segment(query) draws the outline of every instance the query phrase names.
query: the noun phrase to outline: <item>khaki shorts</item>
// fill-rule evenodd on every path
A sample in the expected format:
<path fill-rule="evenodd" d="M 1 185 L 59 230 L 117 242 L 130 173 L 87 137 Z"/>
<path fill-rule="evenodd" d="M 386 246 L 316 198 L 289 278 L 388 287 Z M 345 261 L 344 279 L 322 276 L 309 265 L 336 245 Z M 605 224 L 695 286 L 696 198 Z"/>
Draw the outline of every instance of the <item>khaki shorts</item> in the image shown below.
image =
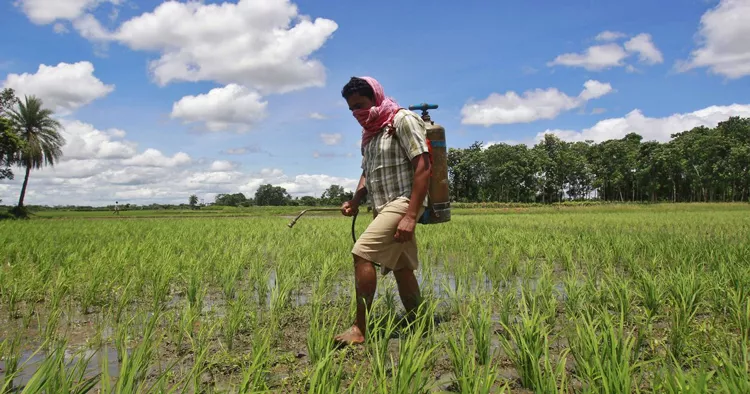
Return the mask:
<path fill-rule="evenodd" d="M 398 242 L 393 239 L 400 221 L 406 213 L 410 199 L 402 197 L 387 204 L 382 210 L 376 214 L 374 219 L 364 232 L 357 240 L 352 250 L 352 254 L 380 265 L 382 274 L 385 275 L 392 271 L 404 269 L 416 270 L 419 266 L 415 226 L 415 233 L 411 241 L 403 243 Z M 421 207 L 416 220 L 423 214 L 425 208 Z"/>

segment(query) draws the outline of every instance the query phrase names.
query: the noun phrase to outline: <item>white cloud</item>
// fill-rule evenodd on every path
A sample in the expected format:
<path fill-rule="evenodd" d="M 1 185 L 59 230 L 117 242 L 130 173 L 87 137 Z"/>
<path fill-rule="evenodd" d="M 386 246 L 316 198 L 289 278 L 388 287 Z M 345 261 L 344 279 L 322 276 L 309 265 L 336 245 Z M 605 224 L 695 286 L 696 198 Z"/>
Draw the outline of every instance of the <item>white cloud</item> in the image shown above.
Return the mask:
<path fill-rule="evenodd" d="M 244 87 L 233 83 L 222 88 L 216 88 L 211 90 L 206 94 L 184 97 L 173 105 L 171 117 L 183 119 L 185 123 L 204 122 L 208 130 L 214 132 L 235 128 L 239 132 L 245 132 L 251 129 L 254 124 L 266 118 L 267 101 L 261 101 L 261 96 L 256 92 L 251 91 Z"/>
<path fill-rule="evenodd" d="M 651 65 L 663 62 L 663 56 L 652 40 L 652 36 L 644 32 L 631 38 L 622 45 L 614 42 L 589 47 L 582 53 L 566 53 L 560 55 L 546 64 L 551 67 L 558 65 L 572 67 L 581 67 L 590 71 L 601 71 L 615 67 L 626 67 L 630 73 L 635 69 L 624 61 L 635 53 L 639 55 L 638 59 L 642 63 Z M 597 41 L 614 41 L 627 36 L 618 32 L 605 31 L 596 36 Z"/>
<path fill-rule="evenodd" d="M 110 34 L 92 14 L 86 14 L 73 21 L 73 26 L 77 32 L 78 31 L 81 36 L 91 41 L 108 41 L 111 37 L 111 32 Z"/>
<path fill-rule="evenodd" d="M 251 145 L 247 146 L 233 148 L 229 148 L 221 151 L 222 154 L 235 155 L 253 154 L 257 153 L 261 153 L 270 154 L 269 152 L 257 145 Z"/>
<path fill-rule="evenodd" d="M 294 197 L 298 197 L 307 195 L 320 196 L 331 184 L 337 184 L 343 186 L 346 190 L 350 191 L 357 187 L 358 180 L 350 178 L 339 177 L 322 174 L 303 174 L 292 177 L 287 176 L 280 169 L 265 169 L 259 174 L 252 174 L 250 180 L 244 185 L 239 190 L 247 195 L 253 195 L 261 185 L 270 183 L 275 186 L 280 186 L 286 189 L 288 193 Z"/>
<path fill-rule="evenodd" d="M 654 140 L 662 142 L 669 141 L 672 134 L 682 132 L 700 126 L 715 127 L 719 122 L 724 121 L 733 116 L 750 117 L 750 105 L 733 104 L 726 106 L 712 106 L 689 113 L 674 114 L 664 118 L 653 118 L 645 116 L 640 109 L 635 109 L 623 117 L 606 119 L 598 122 L 592 127 L 580 131 L 570 130 L 548 130 L 537 134 L 536 140 L 542 140 L 545 133 L 552 133 L 565 140 L 574 141 L 580 141 L 591 140 L 599 142 L 611 139 L 619 139 L 630 133 L 637 133 L 645 138 L 643 140 Z"/>
<path fill-rule="evenodd" d="M 627 36 L 624 33 L 612 31 L 604 31 L 600 33 L 594 38 L 598 41 L 613 41 Z"/>
<path fill-rule="evenodd" d="M 503 95 L 493 93 L 486 99 L 476 102 L 468 102 L 462 109 L 462 124 L 484 125 L 522 123 L 532 122 L 541 119 L 553 119 L 564 111 L 568 111 L 581 106 L 589 100 L 598 98 L 614 91 L 610 84 L 592 80 L 585 82 L 583 91 L 576 97 L 569 96 L 555 88 L 533 90 L 524 92 L 522 97 L 511 90 Z"/>
<path fill-rule="evenodd" d="M 274 92 L 281 93 L 298 89 L 323 86 L 326 78 L 324 67 L 321 62 L 310 57 L 316 51 L 320 49 L 338 27 L 334 21 L 322 18 L 313 19 L 304 15 L 299 15 L 297 6 L 286 0 L 240 0 L 236 3 L 204 4 L 196 1 L 190 2 L 165 1 L 154 10 L 124 22 L 111 37 L 135 50 L 160 52 L 161 57 L 151 62 L 149 66 L 155 80 L 160 86 L 176 81 L 213 81 L 223 84 L 240 84 L 258 89 L 265 93 Z"/>
<path fill-rule="evenodd" d="M 58 20 L 73 20 L 78 18 L 86 12 L 95 8 L 101 3 L 106 2 L 112 3 L 116 5 L 120 3 L 120 0 L 16 0 L 14 4 L 22 9 L 23 11 L 33 23 L 41 25 L 53 23 Z"/>
<path fill-rule="evenodd" d="M 310 113 L 309 116 L 311 119 L 320 120 L 324 120 L 328 118 L 326 116 L 322 114 L 317 112 L 312 112 L 314 113 Z"/>
<path fill-rule="evenodd" d="M 230 171 L 234 169 L 235 165 L 232 163 L 226 160 L 217 160 L 212 163 L 210 167 L 210 171 L 218 172 L 221 171 Z"/>
<path fill-rule="evenodd" d="M 650 34 L 642 33 L 627 41 L 624 45 L 625 49 L 629 52 L 634 52 L 639 54 L 639 61 L 648 64 L 655 64 L 663 62 L 663 56 L 653 43 Z"/>
<path fill-rule="evenodd" d="M 115 129 L 105 132 L 95 129 L 92 125 L 75 120 L 72 121 L 62 120 L 63 128 L 61 132 L 66 141 L 63 150 L 62 160 L 103 159 L 125 159 L 133 157 L 136 153 L 137 144 L 127 141 L 114 141 L 113 138 L 122 138 L 126 135 L 124 131 Z"/>
<path fill-rule="evenodd" d="M 152 148 L 148 148 L 143 152 L 129 159 L 123 160 L 122 164 L 146 167 L 173 167 L 186 165 L 191 163 L 191 158 L 185 152 L 179 152 L 171 157 L 166 156 L 158 150 Z"/>
<path fill-rule="evenodd" d="M 35 95 L 42 99 L 46 107 L 55 109 L 56 111 L 66 113 L 104 97 L 114 90 L 114 85 L 106 85 L 94 75 L 94 65 L 86 60 L 72 64 L 62 62 L 55 66 L 40 65 L 35 74 L 9 74 L 3 84 L 3 88 L 11 88 L 15 90 L 17 96 L 23 98 L 24 95 Z"/>
<path fill-rule="evenodd" d="M 591 71 L 598 71 L 614 67 L 619 67 L 624 65 L 623 60 L 629 55 L 620 45 L 613 43 L 608 44 L 591 46 L 583 54 L 571 53 L 566 53 L 558 56 L 552 61 L 548 63 L 548 66 L 560 65 L 572 67 L 581 67 Z"/>
<path fill-rule="evenodd" d="M 734 79 L 750 75 L 750 22 L 750 1 L 744 0 L 721 0 L 717 6 L 703 14 L 698 33 L 700 37 L 699 47 L 692 52 L 689 60 L 677 63 L 677 70 L 682 71 L 705 67 L 715 74 Z"/>
<path fill-rule="evenodd" d="M 325 145 L 337 145 L 341 143 L 343 138 L 342 134 L 338 133 L 329 134 L 327 133 L 321 133 L 320 136 L 321 139 Z"/>

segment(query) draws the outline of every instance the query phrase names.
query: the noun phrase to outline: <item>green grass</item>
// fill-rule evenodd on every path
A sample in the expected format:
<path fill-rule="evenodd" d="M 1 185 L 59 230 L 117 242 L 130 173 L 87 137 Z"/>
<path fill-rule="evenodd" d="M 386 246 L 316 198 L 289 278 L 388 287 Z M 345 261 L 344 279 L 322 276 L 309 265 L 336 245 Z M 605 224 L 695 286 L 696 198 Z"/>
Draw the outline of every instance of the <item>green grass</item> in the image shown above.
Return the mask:
<path fill-rule="evenodd" d="M 335 213 L 309 213 L 290 230 L 286 224 L 305 207 L 249 208 L 214 211 L 126 211 L 111 220 L 89 220 L 98 216 L 111 218 L 111 212 L 40 211 L 31 221 L 0 221 L 0 354 L 4 370 L 1 393 L 27 386 L 27 392 L 278 392 L 282 393 L 455 392 L 486 393 L 744 392 L 748 390 L 750 358 L 750 208 L 747 204 L 593 205 L 454 208 L 452 222 L 433 226 L 417 226 L 421 266 L 418 272 L 426 302 L 417 322 L 405 325 L 393 276 L 380 277 L 368 342 L 363 346 L 336 350 L 331 337 L 351 324 L 354 312 L 350 220 Z M 372 218 L 364 211 L 356 221 L 359 235 Z"/>

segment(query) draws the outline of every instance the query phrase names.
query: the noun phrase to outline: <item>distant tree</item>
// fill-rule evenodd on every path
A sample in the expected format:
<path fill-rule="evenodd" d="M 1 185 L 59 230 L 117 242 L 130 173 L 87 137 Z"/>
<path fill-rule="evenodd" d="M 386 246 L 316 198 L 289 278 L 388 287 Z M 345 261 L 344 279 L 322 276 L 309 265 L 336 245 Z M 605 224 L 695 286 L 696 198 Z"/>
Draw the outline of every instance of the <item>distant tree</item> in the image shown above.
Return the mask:
<path fill-rule="evenodd" d="M 196 209 L 198 202 L 198 197 L 194 194 L 189 197 L 189 205 L 191 208 L 192 209 Z"/>
<path fill-rule="evenodd" d="M 49 109 L 43 108 L 42 100 L 34 96 L 27 97 L 24 102 L 18 102 L 18 110 L 11 110 L 9 116 L 24 145 L 23 149 L 17 154 L 17 163 L 26 168 L 24 180 L 18 203 L 18 210 L 23 212 L 23 203 L 31 169 L 38 169 L 48 165 L 53 166 L 62 156 L 62 150 L 65 140 L 59 132 L 62 127 L 61 123 L 52 117 L 54 112 Z"/>
<path fill-rule="evenodd" d="M 321 205 L 340 205 L 349 200 L 353 198 L 353 192 L 346 192 L 343 187 L 339 185 L 333 184 L 327 189 L 323 192 L 320 198 Z"/>
<path fill-rule="evenodd" d="M 240 206 L 248 200 L 243 193 L 235 193 L 233 194 L 218 194 L 215 198 L 215 205 L 226 206 L 236 206 L 234 207 Z"/>
<path fill-rule="evenodd" d="M 19 102 L 18 98 L 15 95 L 15 90 L 8 88 L 4 88 L 0 94 L 0 116 L 8 116 L 9 113 Z"/>
<path fill-rule="evenodd" d="M 13 129 L 10 121 L 6 118 L 0 117 L 0 180 L 5 179 L 14 179 L 14 175 L 11 168 L 14 164 L 19 151 L 21 150 L 24 145 L 23 141 Z"/>
<path fill-rule="evenodd" d="M 19 152 L 24 145 L 22 140 L 14 129 L 13 124 L 8 115 L 13 106 L 17 104 L 18 100 L 15 95 L 13 90 L 6 88 L 0 94 L 0 180 L 5 179 L 15 179 L 11 167 L 15 164 L 15 160 Z"/>
<path fill-rule="evenodd" d="M 318 199 L 312 196 L 304 196 L 299 198 L 299 204 L 303 206 L 316 206 L 318 202 Z"/>
<path fill-rule="evenodd" d="M 255 201 L 257 206 L 286 206 L 291 199 L 291 197 L 287 192 L 285 188 L 278 186 L 274 186 L 270 184 L 266 184 L 259 187 L 255 195 Z"/>

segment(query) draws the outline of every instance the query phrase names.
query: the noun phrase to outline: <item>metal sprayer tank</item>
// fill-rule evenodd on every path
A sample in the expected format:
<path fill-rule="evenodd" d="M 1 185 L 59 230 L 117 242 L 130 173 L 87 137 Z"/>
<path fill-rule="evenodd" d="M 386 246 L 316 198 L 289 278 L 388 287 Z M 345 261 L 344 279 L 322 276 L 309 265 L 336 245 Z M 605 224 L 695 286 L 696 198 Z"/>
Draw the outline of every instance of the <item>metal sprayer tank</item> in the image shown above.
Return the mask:
<path fill-rule="evenodd" d="M 445 129 L 441 125 L 433 122 L 427 110 L 435 109 L 439 108 L 437 104 L 431 104 L 424 103 L 420 104 L 408 106 L 410 111 L 421 110 L 421 118 L 425 122 L 426 130 L 426 137 L 429 141 L 431 147 L 432 157 L 432 171 L 429 184 L 429 193 L 428 195 L 429 205 L 420 221 L 424 224 L 433 224 L 442 223 L 450 221 L 451 214 L 448 173 L 447 152 Z"/>

